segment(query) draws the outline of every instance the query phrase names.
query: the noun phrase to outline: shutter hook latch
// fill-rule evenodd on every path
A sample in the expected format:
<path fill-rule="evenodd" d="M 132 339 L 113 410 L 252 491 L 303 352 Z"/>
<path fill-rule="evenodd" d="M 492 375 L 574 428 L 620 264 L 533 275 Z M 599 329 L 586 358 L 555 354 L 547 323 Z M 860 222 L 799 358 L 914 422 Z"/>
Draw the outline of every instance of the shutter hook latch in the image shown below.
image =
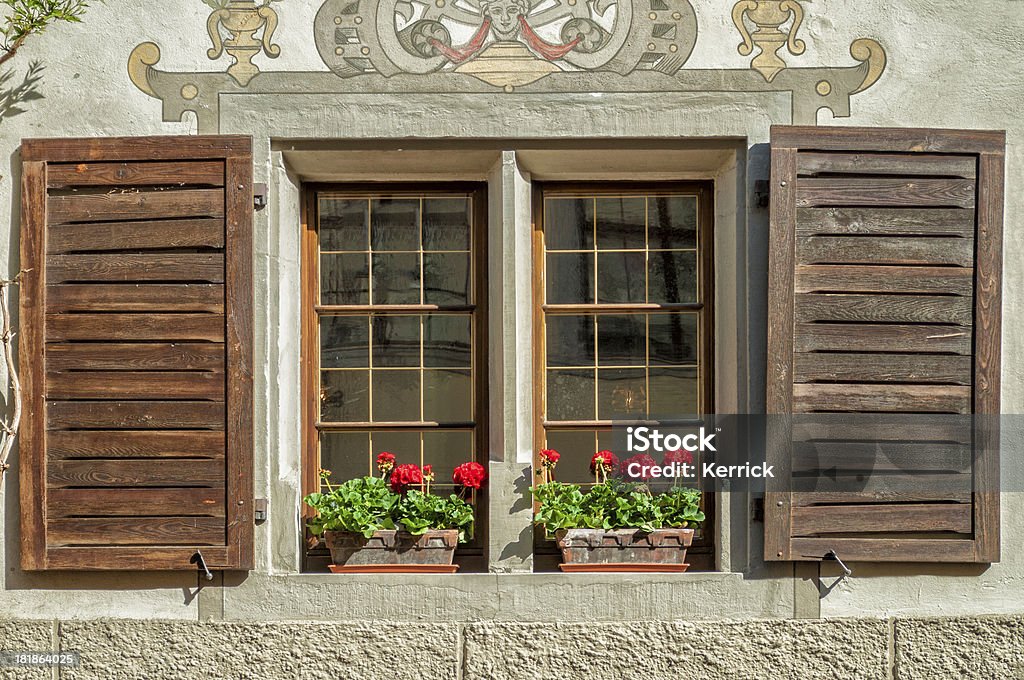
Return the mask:
<path fill-rule="evenodd" d="M 207 581 L 212 581 L 214 577 L 208 568 L 206 563 L 200 551 L 196 551 L 195 555 L 190 559 L 190 563 L 197 564 L 199 569 Z"/>
<path fill-rule="evenodd" d="M 832 587 L 836 585 L 852 575 L 852 570 L 845 564 L 834 550 L 829 550 L 823 557 L 823 559 L 832 559 L 837 563 L 843 572 L 843 574 L 839 579 Z"/>

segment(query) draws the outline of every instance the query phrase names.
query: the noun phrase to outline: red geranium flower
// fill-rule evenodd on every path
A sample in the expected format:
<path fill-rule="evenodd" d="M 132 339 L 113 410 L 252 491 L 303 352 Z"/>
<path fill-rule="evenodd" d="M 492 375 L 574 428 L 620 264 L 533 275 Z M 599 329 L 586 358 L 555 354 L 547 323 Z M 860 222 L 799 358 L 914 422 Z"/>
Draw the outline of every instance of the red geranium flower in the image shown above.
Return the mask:
<path fill-rule="evenodd" d="M 392 470 L 395 465 L 396 458 L 392 453 L 384 451 L 378 454 L 376 461 L 378 470 L 382 473 L 386 473 Z"/>
<path fill-rule="evenodd" d="M 604 450 L 593 455 L 590 464 L 590 469 L 592 473 L 596 473 L 599 465 L 605 473 L 612 472 L 619 464 L 619 459 L 610 451 Z"/>
<path fill-rule="evenodd" d="M 667 451 L 664 455 L 663 461 L 664 465 L 672 465 L 678 463 L 692 464 L 694 459 L 691 452 L 683 450 L 674 450 L 672 451 Z"/>
<path fill-rule="evenodd" d="M 480 489 L 486 477 L 486 470 L 482 465 L 476 462 L 467 462 L 456 467 L 453 473 L 453 482 L 466 488 L 475 489 Z"/>
<path fill-rule="evenodd" d="M 425 480 L 432 481 L 434 478 L 434 473 L 433 475 L 432 465 L 428 464 L 425 464 L 422 469 L 422 474 Z"/>
<path fill-rule="evenodd" d="M 391 490 L 396 493 L 404 493 L 410 486 L 423 484 L 423 477 L 422 472 L 418 465 L 412 464 L 404 464 L 396 467 L 391 474 L 390 482 Z"/>
<path fill-rule="evenodd" d="M 541 460 L 545 466 L 554 467 L 560 458 L 560 454 L 556 450 L 550 449 L 543 449 L 539 455 Z"/>
<path fill-rule="evenodd" d="M 648 454 L 643 453 L 635 455 L 628 459 L 622 461 L 618 472 L 622 476 L 637 479 L 651 479 L 649 468 L 645 474 L 643 467 L 653 467 L 657 465 L 656 461 Z M 635 463 L 640 467 L 634 469 L 637 474 L 633 475 L 628 472 L 630 466 Z"/>

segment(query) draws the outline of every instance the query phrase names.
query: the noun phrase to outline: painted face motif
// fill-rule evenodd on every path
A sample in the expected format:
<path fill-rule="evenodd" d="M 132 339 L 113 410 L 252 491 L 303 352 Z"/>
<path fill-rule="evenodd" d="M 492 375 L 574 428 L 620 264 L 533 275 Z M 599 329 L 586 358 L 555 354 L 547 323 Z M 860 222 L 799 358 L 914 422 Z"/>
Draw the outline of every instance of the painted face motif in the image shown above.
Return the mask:
<path fill-rule="evenodd" d="M 490 17 L 493 31 L 498 39 L 505 40 L 514 39 L 519 31 L 519 17 L 524 11 L 522 5 L 515 0 L 496 0 L 486 4 L 483 9 L 486 16 Z"/>

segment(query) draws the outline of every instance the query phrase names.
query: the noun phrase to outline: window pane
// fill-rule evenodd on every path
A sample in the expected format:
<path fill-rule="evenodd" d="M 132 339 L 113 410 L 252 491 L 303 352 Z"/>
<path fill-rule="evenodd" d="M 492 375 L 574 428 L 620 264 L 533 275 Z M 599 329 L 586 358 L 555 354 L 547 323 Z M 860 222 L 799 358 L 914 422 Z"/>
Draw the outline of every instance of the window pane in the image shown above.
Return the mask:
<path fill-rule="evenodd" d="M 470 250 L 471 201 L 466 198 L 446 198 L 432 199 L 428 198 L 423 200 L 423 250 Z"/>
<path fill-rule="evenodd" d="M 435 476 L 434 486 L 451 486 L 454 469 L 460 464 L 474 460 L 473 432 L 466 430 L 456 431 L 423 431 L 423 440 L 424 463 L 432 465 Z"/>
<path fill-rule="evenodd" d="M 649 314 L 649 341 L 650 363 L 654 365 L 669 365 L 696 364 L 698 359 L 698 317 L 696 313 L 681 313 L 677 314 Z"/>
<path fill-rule="evenodd" d="M 693 196 L 677 196 L 675 197 L 651 197 L 648 202 L 650 228 L 649 245 L 651 249 L 697 248 L 697 198 Z"/>
<path fill-rule="evenodd" d="M 472 367 L 472 317 L 468 315 L 443 314 L 424 317 L 424 344 L 423 349 L 424 367 Z"/>
<path fill-rule="evenodd" d="M 321 256 L 321 264 L 320 283 L 321 287 L 320 300 L 322 305 L 364 305 L 369 303 L 368 286 L 369 274 L 367 254 L 329 254 Z"/>
<path fill-rule="evenodd" d="M 598 282 L 597 303 L 644 303 L 646 294 L 645 285 L 646 254 L 642 252 L 619 252 L 605 253 L 597 253 L 598 273 Z"/>
<path fill-rule="evenodd" d="M 424 303 L 436 305 L 467 305 L 470 301 L 471 280 L 470 253 L 425 253 L 423 257 L 424 277 Z"/>
<path fill-rule="evenodd" d="M 646 359 L 646 343 L 645 316 L 641 314 L 633 315 L 600 315 L 597 320 L 598 334 L 598 363 L 603 366 L 644 366 Z"/>
<path fill-rule="evenodd" d="M 369 371 L 355 370 L 330 370 L 321 372 L 321 421 L 334 423 L 355 422 L 364 422 L 369 420 Z"/>
<path fill-rule="evenodd" d="M 366 251 L 369 245 L 368 212 L 369 201 L 365 199 L 324 199 L 320 201 L 319 234 L 320 250 L 325 251 Z"/>
<path fill-rule="evenodd" d="M 597 217 L 596 224 L 598 249 L 644 249 L 646 238 L 646 198 L 635 197 L 596 198 Z"/>
<path fill-rule="evenodd" d="M 405 254 L 373 254 L 373 305 L 413 304 L 420 304 L 420 271 L 419 254 L 415 253 Z"/>
<path fill-rule="evenodd" d="M 373 317 L 372 323 L 373 331 L 372 346 L 374 367 L 414 367 L 420 365 L 420 317 L 408 315 L 384 315 Z"/>
<path fill-rule="evenodd" d="M 375 461 L 377 454 L 386 451 L 396 455 L 396 465 L 407 464 L 414 464 L 419 465 L 421 461 L 420 432 L 414 430 L 410 431 L 371 432 L 371 449 Z"/>
<path fill-rule="evenodd" d="M 594 327 L 594 316 L 549 315 L 546 319 L 546 350 L 548 366 L 593 366 L 595 362 Z"/>
<path fill-rule="evenodd" d="M 421 421 L 420 406 L 421 397 L 420 386 L 420 371 L 416 370 L 373 370 L 372 380 L 373 394 L 373 422 L 417 422 Z"/>
<path fill-rule="evenodd" d="M 545 242 L 547 250 L 592 250 L 594 246 L 594 201 L 590 198 L 553 198 L 545 200 Z"/>
<path fill-rule="evenodd" d="M 590 472 L 589 467 L 591 458 L 598 450 L 594 431 L 550 431 L 546 433 L 546 448 L 556 449 L 561 455 L 556 472 L 556 479 L 561 482 L 572 483 L 594 483 L 594 476 Z"/>
<path fill-rule="evenodd" d="M 649 255 L 650 280 L 649 285 L 649 303 L 689 303 L 698 301 L 697 288 L 697 256 L 695 251 L 652 251 Z"/>
<path fill-rule="evenodd" d="M 599 369 L 598 374 L 598 420 L 645 418 L 647 413 L 646 382 L 646 370 L 641 369 Z"/>
<path fill-rule="evenodd" d="M 371 200 L 371 246 L 374 251 L 418 251 L 420 242 L 420 199 L 397 199 L 385 198 Z"/>
<path fill-rule="evenodd" d="M 365 432 L 325 432 L 320 435 L 320 468 L 332 471 L 330 479 L 332 485 L 351 479 L 376 473 L 369 454 L 369 434 Z"/>
<path fill-rule="evenodd" d="M 424 420 L 429 422 L 448 423 L 465 423 L 473 421 L 473 402 L 472 373 L 468 370 L 425 370 L 423 374 L 424 388 Z"/>
<path fill-rule="evenodd" d="M 652 417 L 665 418 L 678 418 L 690 415 L 699 415 L 697 368 L 651 368 L 650 373 L 650 410 Z"/>
<path fill-rule="evenodd" d="M 553 421 L 582 420 L 591 420 L 595 419 L 594 402 L 594 370 L 548 370 L 547 375 L 547 419 Z"/>
<path fill-rule="evenodd" d="M 344 317 L 340 316 L 321 316 L 320 321 L 320 343 L 321 351 L 320 360 L 322 368 L 369 368 L 369 318 L 365 316 Z"/>
<path fill-rule="evenodd" d="M 593 261 L 595 256 L 591 253 L 571 254 L 548 254 L 547 259 L 547 303 L 554 304 L 594 303 Z"/>

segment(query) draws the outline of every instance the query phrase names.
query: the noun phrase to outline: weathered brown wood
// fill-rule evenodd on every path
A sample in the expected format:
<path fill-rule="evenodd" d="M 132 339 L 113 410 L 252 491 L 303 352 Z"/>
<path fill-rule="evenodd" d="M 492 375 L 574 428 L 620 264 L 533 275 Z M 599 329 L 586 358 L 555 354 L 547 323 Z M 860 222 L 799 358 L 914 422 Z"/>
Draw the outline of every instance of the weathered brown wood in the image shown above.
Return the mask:
<path fill-rule="evenodd" d="M 41 510 L 46 505 L 45 460 L 46 434 L 45 377 L 43 360 L 45 341 L 46 285 L 45 277 L 46 207 L 46 163 L 31 161 L 24 163 L 22 170 L 22 223 L 20 243 L 20 265 L 24 273 L 19 290 L 21 335 L 19 339 L 19 370 L 24 399 L 24 410 L 19 443 L 19 473 L 21 496 L 21 567 L 29 571 L 46 568 L 45 514 Z"/>
<path fill-rule="evenodd" d="M 805 152 L 798 154 L 798 173 L 802 176 L 811 176 L 824 174 L 889 175 L 908 177 L 925 176 L 956 177 L 970 179 L 975 179 L 977 162 L 975 156 L 956 156 L 944 154 L 910 154 L 833 152 L 829 153 Z"/>
<path fill-rule="evenodd" d="M 144 489 L 54 489 L 48 497 L 47 517 L 51 519 L 64 517 L 117 516 L 127 517 L 186 516 L 225 517 L 225 494 L 223 489 L 185 488 L 165 489 L 148 488 Z"/>
<path fill-rule="evenodd" d="M 224 295 L 223 286 L 219 284 L 64 284 L 47 287 L 50 312 L 197 312 L 224 313 Z"/>
<path fill-rule="evenodd" d="M 161 185 L 178 186 L 195 185 L 224 186 L 224 163 L 220 161 L 145 161 L 115 163 L 105 162 L 83 163 L 52 163 L 48 169 L 48 187 L 52 189 L 79 186 L 142 186 Z"/>
<path fill-rule="evenodd" d="M 798 492 L 793 495 L 794 507 L 813 507 L 819 505 L 839 505 L 843 504 L 860 505 L 901 503 L 935 503 L 939 502 L 958 503 L 970 505 L 973 499 L 969 491 L 957 492 L 924 489 L 911 491 L 866 491 Z"/>
<path fill-rule="evenodd" d="M 974 540 L 963 538 L 887 538 L 883 537 L 857 538 L 829 536 L 825 538 L 806 538 L 796 537 L 792 539 L 793 560 L 820 561 L 827 554 L 834 551 L 845 561 L 955 563 L 969 563 L 975 560 Z"/>
<path fill-rule="evenodd" d="M 56 224 L 75 222 L 92 222 L 116 220 L 134 220 L 205 217 L 220 218 L 224 216 L 224 189 L 186 189 L 178 190 L 134 191 L 50 196 L 47 202 L 50 222 Z"/>
<path fill-rule="evenodd" d="M 973 267 L 974 251 L 973 239 L 966 238 L 846 236 L 810 236 L 797 238 L 797 261 L 802 264 L 869 264 L 892 265 L 928 265 Z"/>
<path fill-rule="evenodd" d="M 969 180 L 953 179 L 916 179 L 835 177 L 831 178 L 804 178 L 798 184 L 796 201 L 798 207 L 847 206 L 946 207 L 974 208 L 975 203 L 975 183 Z"/>
<path fill-rule="evenodd" d="M 971 413 L 971 387 L 946 386 L 834 384 L 794 384 L 793 389 L 794 413 L 830 411 L 840 412 L 917 413 Z"/>
<path fill-rule="evenodd" d="M 149 431 L 89 430 L 85 431 L 52 431 L 48 433 L 48 460 L 56 460 L 90 458 L 199 458 L 224 459 L 225 436 L 223 431 L 199 430 Z"/>
<path fill-rule="evenodd" d="M 224 462 L 219 460 L 174 459 L 144 460 L 119 460 L 60 460 L 50 462 L 47 466 L 47 483 L 51 488 L 64 487 L 122 487 L 127 486 L 150 487 L 204 487 L 224 488 Z"/>
<path fill-rule="evenodd" d="M 219 283 L 224 281 L 224 259 L 222 254 L 112 254 L 52 255 L 47 258 L 47 283 L 102 281 L 137 282 L 160 281 L 194 281 Z"/>
<path fill-rule="evenodd" d="M 224 373 L 175 371 L 163 372 L 121 371 L 72 372 L 48 371 L 46 384 L 49 398 L 61 400 L 72 399 L 93 399 L 103 397 L 115 399 L 144 399 L 223 400 L 225 396 Z"/>
<path fill-rule="evenodd" d="M 53 314 L 46 317 L 47 339 L 52 342 L 69 341 L 199 341 L 224 342 L 224 316 L 211 314 Z"/>
<path fill-rule="evenodd" d="M 793 475 L 791 489 L 798 495 L 818 493 L 843 495 L 866 494 L 900 495 L 925 493 L 938 495 L 947 500 L 972 496 L 972 475 L 968 472 L 923 472 L 901 473 L 850 471 L 828 468 L 826 469 Z"/>
<path fill-rule="evenodd" d="M 194 556 L 197 548 L 201 547 L 205 562 L 211 570 L 236 568 L 227 547 L 192 545 L 188 547 L 118 547 L 110 546 L 65 548 L 59 547 L 48 548 L 45 553 L 46 564 L 48 569 L 86 571 L 137 570 L 166 570 L 191 571 L 197 567 L 191 560 Z"/>
<path fill-rule="evenodd" d="M 801 236 L 820 235 L 923 235 L 972 237 L 975 229 L 975 211 L 957 208 L 860 208 L 833 207 L 829 208 L 802 208 L 797 211 L 797 234 Z"/>
<path fill-rule="evenodd" d="M 160 546 L 183 545 L 223 545 L 225 541 L 225 527 L 223 518 L 197 517 L 148 517 L 144 519 L 136 518 L 64 518 L 49 520 L 47 524 L 48 543 L 55 547 L 80 546 L 130 546 L 151 545 Z"/>
<path fill-rule="evenodd" d="M 1005 132 L 984 130 L 964 130 L 929 128 L 891 128 L 844 126 L 837 126 L 825 128 L 816 126 L 771 126 L 771 137 L 773 146 L 820 151 L 905 153 L 977 154 L 987 152 L 1002 153 L 1005 146 Z"/>
<path fill-rule="evenodd" d="M 229 156 L 251 154 L 252 140 L 247 136 L 215 135 L 196 136 L 179 135 L 173 136 L 121 137 L 68 138 L 52 139 L 23 139 L 21 151 L 23 159 L 30 161 L 36 160 L 58 163 L 177 160 L 223 159 Z"/>
<path fill-rule="evenodd" d="M 188 371 L 199 370 L 223 372 L 225 360 L 224 346 L 216 343 L 73 343 L 69 344 L 51 344 L 47 346 L 47 367 L 49 371 L 88 370 L 94 371 L 113 370 L 165 370 Z"/>
<path fill-rule="evenodd" d="M 852 353 L 848 354 L 828 353 L 796 353 L 795 358 L 794 382 L 800 383 L 813 382 L 898 382 L 970 385 L 973 378 L 972 369 L 973 361 L 970 356 L 907 354 Z"/>
<path fill-rule="evenodd" d="M 149 221 L 89 223 L 54 225 L 49 228 L 47 248 L 49 254 L 60 254 L 80 252 L 127 250 L 162 250 L 180 248 L 224 248 L 224 223 L 222 219 L 178 219 Z"/>
<path fill-rule="evenodd" d="M 794 442 L 807 441 L 861 441 L 886 443 L 897 442 L 940 442 L 969 444 L 973 442 L 973 422 L 968 418 L 954 418 L 944 415 L 928 417 L 919 415 L 903 416 L 889 415 L 885 416 L 873 415 L 855 416 L 843 413 L 843 415 L 803 416 L 794 421 L 792 432 Z"/>
<path fill-rule="evenodd" d="M 47 427 L 52 430 L 81 428 L 101 429 L 224 429 L 224 402 L 114 401 L 51 401 L 47 408 Z"/>
<path fill-rule="evenodd" d="M 792 450 L 794 472 L 833 471 L 837 474 L 848 474 L 852 471 L 910 473 L 933 472 L 971 472 L 972 457 L 969 445 L 943 442 L 922 442 L 904 443 L 898 442 L 828 441 L 796 442 Z"/>
<path fill-rule="evenodd" d="M 227 541 L 238 568 L 251 569 L 254 565 L 254 473 L 252 452 L 254 448 L 253 415 L 254 333 L 252 209 L 252 194 L 253 172 L 251 155 L 229 157 L 226 161 L 227 188 L 226 193 L 226 272 L 225 279 L 227 306 L 226 316 L 227 372 L 227 468 L 226 481 L 229 501 Z"/>
<path fill-rule="evenodd" d="M 902 325 L 826 323 L 801 323 L 796 325 L 795 346 L 797 352 L 834 351 L 849 351 L 853 349 L 863 352 L 927 352 L 932 353 L 949 352 L 968 355 L 972 352 L 972 330 L 968 327 L 945 325 Z"/>
<path fill-rule="evenodd" d="M 812 536 L 842 533 L 934 532 L 953 532 L 967 535 L 972 532 L 971 506 L 962 504 L 892 504 L 857 506 L 849 505 L 808 507 L 798 507 L 793 509 L 793 536 Z"/>
<path fill-rule="evenodd" d="M 973 307 L 971 298 L 961 297 L 906 295 L 811 294 L 797 294 L 795 308 L 797 321 L 802 323 L 812 321 L 886 323 L 915 323 L 948 324 L 970 326 L 973 320 Z M 856 343 L 856 337 L 851 336 L 850 341 Z"/>
<path fill-rule="evenodd" d="M 955 267 L 920 267 L 890 266 L 882 267 L 859 265 L 801 265 L 796 267 L 795 280 L 795 292 L 800 293 L 822 292 L 851 293 L 951 294 L 970 296 L 973 290 L 974 269 Z"/>

